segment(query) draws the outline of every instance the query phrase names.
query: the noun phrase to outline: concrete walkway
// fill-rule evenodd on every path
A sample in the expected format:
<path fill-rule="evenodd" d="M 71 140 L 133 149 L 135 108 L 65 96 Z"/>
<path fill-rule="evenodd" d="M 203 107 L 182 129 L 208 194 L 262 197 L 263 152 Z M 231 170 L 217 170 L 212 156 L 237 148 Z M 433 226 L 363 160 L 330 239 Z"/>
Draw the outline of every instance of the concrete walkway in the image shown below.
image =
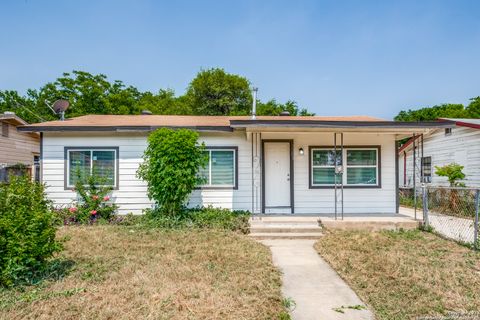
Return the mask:
<path fill-rule="evenodd" d="M 369 310 L 359 310 L 347 308 L 360 305 L 365 306 L 355 293 L 317 253 L 313 247 L 315 240 L 296 240 L 280 239 L 278 240 L 265 240 L 259 241 L 271 248 L 273 258 L 273 262 L 283 273 L 282 279 L 283 283 L 282 289 L 283 297 L 292 299 L 296 303 L 296 307 L 291 314 L 293 320 L 335 320 L 364 319 L 375 319 Z M 334 311 L 339 307 L 344 313 Z"/>

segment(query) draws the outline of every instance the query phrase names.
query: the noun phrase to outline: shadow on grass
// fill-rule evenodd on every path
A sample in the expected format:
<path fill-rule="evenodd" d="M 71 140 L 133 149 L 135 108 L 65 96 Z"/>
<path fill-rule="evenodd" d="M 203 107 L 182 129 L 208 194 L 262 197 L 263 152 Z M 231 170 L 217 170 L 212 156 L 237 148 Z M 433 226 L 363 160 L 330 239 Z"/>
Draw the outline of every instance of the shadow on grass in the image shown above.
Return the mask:
<path fill-rule="evenodd" d="M 75 265 L 75 261 L 69 259 L 57 258 L 46 262 L 44 266 L 37 270 L 31 271 L 18 278 L 15 282 L 14 287 L 23 286 L 37 285 L 45 281 L 56 281 L 62 279 L 69 274 Z"/>

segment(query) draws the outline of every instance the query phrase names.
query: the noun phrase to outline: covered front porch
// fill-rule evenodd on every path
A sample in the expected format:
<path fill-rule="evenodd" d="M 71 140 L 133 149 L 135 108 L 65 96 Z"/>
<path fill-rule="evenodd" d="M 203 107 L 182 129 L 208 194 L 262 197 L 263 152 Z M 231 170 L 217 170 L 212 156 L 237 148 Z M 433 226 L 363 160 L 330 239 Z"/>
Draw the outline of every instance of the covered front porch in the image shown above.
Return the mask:
<path fill-rule="evenodd" d="M 269 214 L 274 215 L 289 214 L 300 216 L 323 215 L 326 221 L 331 216 L 357 217 L 361 215 L 369 216 L 374 214 L 378 217 L 385 213 L 398 214 L 398 140 L 415 134 L 421 134 L 429 131 L 432 126 L 394 127 L 386 127 L 370 123 L 370 127 L 352 128 L 345 124 L 345 128 L 304 127 L 298 128 L 299 124 L 289 128 L 263 126 L 256 124 L 246 128 L 247 141 L 251 143 L 251 212 L 255 214 Z"/>
<path fill-rule="evenodd" d="M 384 230 L 409 230 L 418 228 L 421 223 L 421 214 L 416 215 L 418 219 L 415 219 L 412 211 L 406 208 L 400 207 L 399 213 L 344 213 L 343 217 L 325 213 L 313 214 L 280 215 L 260 214 L 253 215 L 250 219 L 251 232 L 250 235 L 257 239 L 287 238 L 304 239 L 314 239 L 322 236 L 325 229 L 355 230 L 375 231 Z"/>

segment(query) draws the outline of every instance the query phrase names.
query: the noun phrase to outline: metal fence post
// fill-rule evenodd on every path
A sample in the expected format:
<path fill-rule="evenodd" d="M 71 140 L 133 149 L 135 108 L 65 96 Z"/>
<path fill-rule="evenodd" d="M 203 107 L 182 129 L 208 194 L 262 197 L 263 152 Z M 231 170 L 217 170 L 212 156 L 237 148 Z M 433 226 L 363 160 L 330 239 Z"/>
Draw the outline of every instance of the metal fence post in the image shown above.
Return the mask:
<path fill-rule="evenodd" d="M 480 245 L 478 240 L 479 226 L 479 204 L 480 190 L 478 189 L 477 188 L 475 195 L 475 212 L 474 231 L 474 248 L 476 249 L 480 249 Z"/>
<path fill-rule="evenodd" d="M 427 188 L 424 183 L 422 186 L 422 197 L 423 217 L 424 227 L 427 228 L 429 227 L 428 206 L 428 192 Z"/>

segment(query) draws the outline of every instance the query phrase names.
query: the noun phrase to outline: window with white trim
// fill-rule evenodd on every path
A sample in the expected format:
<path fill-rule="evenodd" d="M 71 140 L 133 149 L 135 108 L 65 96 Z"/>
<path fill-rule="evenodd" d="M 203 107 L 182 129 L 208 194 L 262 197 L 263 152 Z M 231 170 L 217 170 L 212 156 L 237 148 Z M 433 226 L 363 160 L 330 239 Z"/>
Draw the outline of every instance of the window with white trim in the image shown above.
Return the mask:
<path fill-rule="evenodd" d="M 213 148 L 207 148 L 206 152 L 208 159 L 207 165 L 199 170 L 199 175 L 203 181 L 202 187 L 229 187 L 236 188 L 237 184 L 236 177 L 236 166 L 237 148 Z"/>
<path fill-rule="evenodd" d="M 93 175 L 99 178 L 103 185 L 117 187 L 118 183 L 117 178 L 117 167 L 118 149 L 100 148 L 91 149 L 81 148 L 66 148 L 66 177 L 67 181 L 66 186 L 72 189 L 79 180 L 84 181 L 91 175 Z"/>
<path fill-rule="evenodd" d="M 337 149 L 336 166 L 335 165 L 335 156 L 334 149 L 330 148 L 316 148 L 311 148 L 310 179 L 311 187 L 327 187 L 341 184 L 342 182 L 346 186 L 379 186 L 379 147 L 346 147 L 343 151 L 343 155 L 341 150 Z M 339 173 L 335 173 L 336 167 L 343 170 L 343 175 Z"/>

